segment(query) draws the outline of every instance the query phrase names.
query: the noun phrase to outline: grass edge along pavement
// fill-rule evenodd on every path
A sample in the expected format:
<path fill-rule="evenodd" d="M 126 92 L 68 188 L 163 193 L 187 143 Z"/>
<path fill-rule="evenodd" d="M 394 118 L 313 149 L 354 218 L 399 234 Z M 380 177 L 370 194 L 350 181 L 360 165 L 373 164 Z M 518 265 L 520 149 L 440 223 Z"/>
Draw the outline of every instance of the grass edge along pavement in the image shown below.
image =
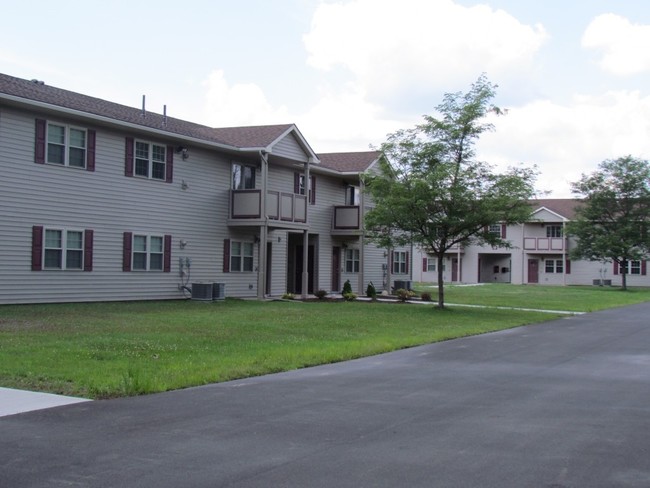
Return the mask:
<path fill-rule="evenodd" d="M 322 302 L 299 303 L 228 300 L 214 303 L 183 301 L 0 306 L 0 386 L 95 398 L 104 398 L 151 393 L 341 361 L 413 346 L 555 319 L 554 314 L 513 310 L 457 308 L 441 311 L 431 307 L 381 303 L 341 302 Z"/>

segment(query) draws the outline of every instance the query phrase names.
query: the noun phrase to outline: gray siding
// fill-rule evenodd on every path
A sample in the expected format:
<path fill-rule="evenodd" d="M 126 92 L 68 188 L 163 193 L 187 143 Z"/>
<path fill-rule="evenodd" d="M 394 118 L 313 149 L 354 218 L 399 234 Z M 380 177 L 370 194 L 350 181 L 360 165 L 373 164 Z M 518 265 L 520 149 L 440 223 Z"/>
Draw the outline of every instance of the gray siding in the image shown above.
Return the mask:
<path fill-rule="evenodd" d="M 291 133 L 279 141 L 272 147 L 272 154 L 303 162 L 308 161 L 309 156 L 302 148 L 294 134 Z"/>

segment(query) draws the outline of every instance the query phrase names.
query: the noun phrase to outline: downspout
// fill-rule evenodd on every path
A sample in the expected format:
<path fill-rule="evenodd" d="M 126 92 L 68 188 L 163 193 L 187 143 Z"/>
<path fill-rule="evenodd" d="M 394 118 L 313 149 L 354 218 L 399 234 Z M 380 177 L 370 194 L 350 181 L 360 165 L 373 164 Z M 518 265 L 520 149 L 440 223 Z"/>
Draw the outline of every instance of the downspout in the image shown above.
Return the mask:
<path fill-rule="evenodd" d="M 303 299 L 307 298 L 309 277 L 308 267 L 309 243 L 309 230 L 305 229 L 303 233 L 303 261 L 302 284 L 302 297 Z M 306 221 L 308 226 L 310 221 L 309 218 L 310 196 L 309 192 L 310 182 L 310 158 L 305 162 L 304 179 L 304 186 L 307 203 L 306 204 Z"/>
<path fill-rule="evenodd" d="M 525 268 L 524 270 L 525 258 L 526 252 L 524 242 L 525 244 L 525 223 L 520 224 L 522 228 L 521 239 L 521 277 L 520 284 L 524 284 L 524 278 Z"/>
<path fill-rule="evenodd" d="M 266 202 L 268 178 L 268 154 L 266 150 L 259 150 L 261 165 L 261 175 L 262 185 L 260 196 L 260 209 L 263 222 L 260 226 L 260 239 L 258 253 L 258 272 L 257 295 L 257 299 L 264 299 L 265 295 L 270 294 L 270 290 L 266 290 L 266 280 L 267 262 L 268 258 L 267 253 L 268 220 Z"/>
<path fill-rule="evenodd" d="M 364 255 L 365 241 L 364 236 L 365 232 L 364 217 L 365 207 L 364 186 L 363 179 L 360 177 L 360 211 L 359 222 L 361 233 L 359 237 L 360 249 L 359 251 L 360 267 L 358 279 L 358 292 L 359 296 L 363 295 L 365 291 L 363 286 L 364 284 L 364 278 L 365 262 Z"/>
<path fill-rule="evenodd" d="M 567 254 L 566 249 L 568 242 L 566 238 L 566 228 L 565 230 L 566 219 L 563 219 L 562 226 L 562 235 L 563 251 L 562 255 L 563 263 L 563 285 L 566 286 L 567 284 L 567 260 L 566 256 Z"/>

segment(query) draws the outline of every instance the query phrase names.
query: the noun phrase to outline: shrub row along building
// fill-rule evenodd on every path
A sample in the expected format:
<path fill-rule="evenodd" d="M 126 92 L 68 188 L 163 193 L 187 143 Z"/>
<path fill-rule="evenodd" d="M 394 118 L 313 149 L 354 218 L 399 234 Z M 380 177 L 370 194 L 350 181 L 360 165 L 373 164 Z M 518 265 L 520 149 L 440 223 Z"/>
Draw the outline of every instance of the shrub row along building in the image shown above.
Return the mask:
<path fill-rule="evenodd" d="M 193 298 L 280 296 L 288 292 L 301 295 L 321 290 L 337 293 L 348 279 L 356 293 L 363 293 L 371 281 L 379 291 L 409 284 L 410 280 L 435 281 L 435 261 L 409 248 L 381 249 L 364 239 L 364 215 L 369 206 L 361 175 L 374 169 L 380 154 L 376 151 L 317 154 L 294 124 L 215 129 L 148 111 L 145 106 L 134 108 L 53 87 L 36 80 L 26 80 L 0 74 L 0 165 L 4 171 L 0 184 L 2 252 L 0 256 L 0 303 L 21 303 L 126 300 Z M 567 260 L 568 241 L 563 235 L 563 223 L 572 216 L 567 201 L 541 201 L 533 222 L 517 228 L 494 227 L 494 232 L 504 232 L 519 249 L 513 250 L 462 248 L 449 255 L 446 276 L 450 282 L 589 283 L 607 273 L 592 263 L 573 263 Z M 630 262 L 631 284 L 647 284 L 645 262 Z M 615 268 L 606 277 L 615 281 Z"/>

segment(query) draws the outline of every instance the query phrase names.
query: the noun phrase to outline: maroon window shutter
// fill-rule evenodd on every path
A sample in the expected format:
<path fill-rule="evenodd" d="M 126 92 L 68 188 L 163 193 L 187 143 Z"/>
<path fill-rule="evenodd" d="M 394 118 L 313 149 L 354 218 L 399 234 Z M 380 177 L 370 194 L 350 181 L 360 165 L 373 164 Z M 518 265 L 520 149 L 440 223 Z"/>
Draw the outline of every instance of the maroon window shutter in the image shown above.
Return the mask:
<path fill-rule="evenodd" d="M 173 183 L 173 164 L 174 146 L 167 146 L 166 151 L 166 183 Z"/>
<path fill-rule="evenodd" d="M 504 239 L 506 238 L 506 224 L 501 224 L 501 238 Z"/>
<path fill-rule="evenodd" d="M 619 273 L 619 263 L 615 261 L 614 262 L 613 269 L 613 273 L 614 275 L 618 275 Z"/>
<path fill-rule="evenodd" d="M 423 272 L 427 272 L 428 270 L 428 258 L 424 257 L 423 260 L 422 265 L 423 263 L 423 269 L 422 267 Z"/>
<path fill-rule="evenodd" d="M 172 235 L 164 235 L 164 244 L 163 267 L 163 272 L 171 272 L 171 257 Z"/>
<path fill-rule="evenodd" d="M 84 266 L 83 270 L 86 272 L 91 272 L 93 269 L 93 254 L 94 232 L 90 229 L 85 229 L 84 232 Z"/>
<path fill-rule="evenodd" d="M 315 176 L 311 176 L 310 178 L 311 182 L 311 190 L 309 198 L 310 198 L 310 203 L 311 205 L 315 205 L 316 201 L 316 180 Z"/>
<path fill-rule="evenodd" d="M 410 259 L 410 252 L 407 251 L 406 254 L 406 260 L 405 267 L 406 271 L 405 271 L 408 275 L 409 271 Z"/>
<path fill-rule="evenodd" d="M 294 173 L 294 192 L 295 194 L 299 194 L 300 190 L 300 174 L 298 173 Z"/>
<path fill-rule="evenodd" d="M 94 173 L 95 169 L 96 131 L 92 130 L 87 130 L 87 142 L 86 165 L 86 170 Z"/>
<path fill-rule="evenodd" d="M 32 231 L 32 271 L 41 271 L 42 269 L 43 240 L 43 226 L 33 226 Z"/>
<path fill-rule="evenodd" d="M 223 261 L 223 272 L 227 273 L 229 272 L 230 258 L 230 239 L 224 239 Z"/>
<path fill-rule="evenodd" d="M 566 274 L 570 274 L 571 272 L 571 262 L 568 258 L 567 260 L 566 258 L 565 269 Z"/>
<path fill-rule="evenodd" d="M 132 177 L 134 173 L 134 139 L 126 137 L 125 142 L 125 176 Z"/>
<path fill-rule="evenodd" d="M 46 120 L 40 119 L 35 119 L 35 163 L 41 164 L 45 164 L 46 138 Z"/>
<path fill-rule="evenodd" d="M 132 232 L 124 232 L 123 237 L 123 272 L 131 272 L 132 245 Z"/>
<path fill-rule="evenodd" d="M 647 261 L 643 260 L 642 262 L 641 260 L 641 273 L 642 275 L 646 275 L 647 273 Z"/>

